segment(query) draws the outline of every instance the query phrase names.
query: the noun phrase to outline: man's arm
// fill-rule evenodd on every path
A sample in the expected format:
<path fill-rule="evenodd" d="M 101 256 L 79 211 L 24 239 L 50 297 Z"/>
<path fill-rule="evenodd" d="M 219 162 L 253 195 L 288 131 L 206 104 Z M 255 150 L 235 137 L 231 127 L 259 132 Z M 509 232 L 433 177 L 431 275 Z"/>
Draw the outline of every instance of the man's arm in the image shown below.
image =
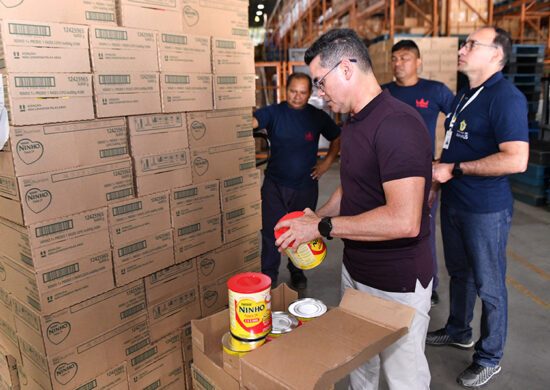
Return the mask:
<path fill-rule="evenodd" d="M 512 174 L 526 171 L 529 155 L 529 143 L 521 141 L 510 141 L 499 144 L 499 152 L 488 156 L 478 160 L 464 162 L 460 162 L 460 166 L 465 175 L 478 176 L 499 176 Z M 434 165 L 433 181 L 444 183 L 453 178 L 452 171 L 454 164 L 450 163 L 441 163 Z"/>
<path fill-rule="evenodd" d="M 354 216 L 344 216 L 332 218 L 332 228 L 331 237 L 344 238 L 360 241 L 381 241 L 418 236 L 420 229 L 424 195 L 425 179 L 421 177 L 410 177 L 382 183 L 386 200 L 386 204 L 370 211 Z M 312 213 L 303 217 L 282 222 L 277 225 L 276 229 L 283 227 L 291 227 L 275 242 L 282 250 L 286 249 L 292 241 L 295 241 L 292 247 L 295 251 L 301 243 L 308 242 L 320 236 L 317 226 L 321 218 Z M 323 212 L 324 207 L 319 212 L 319 216 Z"/>
<path fill-rule="evenodd" d="M 329 168 L 332 163 L 336 158 L 340 150 L 340 137 L 338 137 L 331 142 L 327 154 L 323 160 L 318 161 L 314 167 L 312 172 L 311 177 L 318 180 Z"/>
<path fill-rule="evenodd" d="M 332 217 L 340 215 L 340 205 L 342 197 L 343 192 L 342 190 L 342 186 L 339 186 L 334 192 L 329 199 L 326 204 L 321 207 L 316 213 L 318 217 L 323 217 L 330 216 Z"/>
<path fill-rule="evenodd" d="M 259 126 L 258 120 L 253 116 L 252 119 L 253 117 L 253 129 L 257 129 Z"/>

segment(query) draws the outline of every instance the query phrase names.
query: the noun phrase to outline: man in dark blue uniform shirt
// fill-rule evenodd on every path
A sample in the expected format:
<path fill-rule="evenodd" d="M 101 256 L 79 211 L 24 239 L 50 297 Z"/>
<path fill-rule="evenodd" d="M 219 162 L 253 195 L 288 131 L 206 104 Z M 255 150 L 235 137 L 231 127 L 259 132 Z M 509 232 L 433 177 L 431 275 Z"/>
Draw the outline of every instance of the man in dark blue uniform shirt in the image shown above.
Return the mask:
<path fill-rule="evenodd" d="M 434 166 L 433 180 L 440 183 L 442 188 L 441 211 L 441 225 L 446 265 L 450 276 L 450 314 L 444 328 L 428 333 L 426 343 L 432 345 L 446 345 L 462 348 L 473 347 L 471 322 L 477 295 L 482 300 L 480 339 L 475 344 L 474 362 L 458 376 L 457 381 L 465 387 L 477 387 L 485 384 L 501 370 L 500 364 L 506 339 L 507 322 L 506 247 L 513 209 L 513 199 L 506 175 L 524 171 L 527 166 L 529 151 L 528 147 L 527 102 L 525 96 L 502 76 L 501 71 L 508 59 L 512 49 L 512 39 L 503 29 L 487 27 L 473 32 L 459 51 L 458 69 L 468 77 L 469 85 L 457 94 L 445 123 L 446 131 L 441 162 Z"/>
<path fill-rule="evenodd" d="M 392 68 L 396 81 L 382 85 L 382 89 L 388 89 L 393 96 L 413 107 L 418 111 L 426 123 L 432 139 L 432 155 L 435 156 L 436 125 L 439 113 L 448 114 L 454 95 L 450 89 L 441 82 L 419 78 L 417 74 L 422 62 L 419 49 L 415 42 L 411 40 L 401 40 L 392 47 Z M 431 301 L 432 305 L 438 304 L 439 298 L 436 289 L 439 282 L 437 275 L 436 224 L 436 219 L 438 204 L 438 192 L 434 187 L 430 192 L 428 203 L 430 207 L 430 243 L 434 267 L 434 276 Z"/>
<path fill-rule="evenodd" d="M 327 170 L 338 154 L 340 141 L 340 129 L 325 112 L 307 104 L 312 92 L 312 82 L 310 77 L 303 73 L 293 73 L 287 81 L 287 100 L 281 103 L 265 107 L 254 113 L 253 124 L 254 128 L 266 128 L 271 144 L 271 151 L 261 191 L 262 201 L 262 252 L 261 256 L 262 272 L 271 277 L 273 286 L 277 283 L 280 255 L 275 245 L 274 228 L 279 219 L 291 211 L 300 211 L 306 208 L 315 209 L 318 197 L 318 180 Z M 289 259 L 288 268 L 291 274 L 291 283 L 296 288 L 306 288 L 307 280 L 302 270 L 297 269 Z M 331 142 L 327 155 L 323 160 L 317 162 L 318 142 L 321 134 Z"/>

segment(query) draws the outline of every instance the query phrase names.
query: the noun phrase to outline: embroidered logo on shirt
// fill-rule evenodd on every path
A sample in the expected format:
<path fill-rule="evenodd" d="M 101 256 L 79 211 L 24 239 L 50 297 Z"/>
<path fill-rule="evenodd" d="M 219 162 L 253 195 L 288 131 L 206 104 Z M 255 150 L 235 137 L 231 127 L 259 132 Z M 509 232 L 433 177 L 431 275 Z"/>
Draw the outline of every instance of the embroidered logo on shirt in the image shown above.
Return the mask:
<path fill-rule="evenodd" d="M 467 125 L 465 121 L 466 120 L 462 120 L 460 124 L 459 130 L 462 131 L 464 131 L 465 130 Z"/>
<path fill-rule="evenodd" d="M 415 100 L 417 109 L 418 108 L 428 108 L 429 104 L 429 100 L 426 100 L 426 101 L 422 98 L 419 100 Z"/>
<path fill-rule="evenodd" d="M 311 132 L 309 132 L 305 134 L 305 140 L 308 141 L 313 141 L 314 139 L 314 138 Z"/>
<path fill-rule="evenodd" d="M 459 127 L 459 131 L 456 133 L 456 137 L 460 138 L 464 140 L 468 140 L 469 139 L 469 135 L 467 131 L 465 131 L 467 126 L 467 124 L 464 119 L 460 123 Z"/>

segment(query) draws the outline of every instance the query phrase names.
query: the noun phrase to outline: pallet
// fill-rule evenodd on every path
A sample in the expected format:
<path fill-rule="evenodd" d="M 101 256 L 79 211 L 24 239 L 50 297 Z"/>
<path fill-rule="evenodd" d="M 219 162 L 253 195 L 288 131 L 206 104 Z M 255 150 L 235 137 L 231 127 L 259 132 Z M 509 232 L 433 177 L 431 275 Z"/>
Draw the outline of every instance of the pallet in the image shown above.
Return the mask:
<path fill-rule="evenodd" d="M 530 143 L 529 159 L 529 163 L 541 166 L 550 166 L 550 142 L 546 141 L 536 141 Z"/>
<path fill-rule="evenodd" d="M 528 102 L 539 101 L 541 97 L 541 93 L 540 91 L 536 91 L 534 92 L 523 92 Z M 536 126 L 533 127 L 538 127 L 538 122 Z"/>
<path fill-rule="evenodd" d="M 546 182 L 545 180 L 543 185 L 533 185 L 527 184 L 521 181 L 516 179 L 516 175 L 511 175 L 509 178 L 510 183 L 513 188 L 517 189 L 529 194 L 536 196 L 545 196 L 548 190 L 547 180 Z"/>
<path fill-rule="evenodd" d="M 519 90 L 525 94 L 526 93 L 530 93 L 539 92 L 539 94 L 542 90 L 542 83 L 531 83 L 529 84 L 515 84 L 515 85 Z"/>
<path fill-rule="evenodd" d="M 540 56 L 540 55 L 544 56 L 545 48 L 546 50 L 546 45 L 534 44 L 515 44 L 512 48 L 512 53 L 516 55 L 529 56 Z"/>
<path fill-rule="evenodd" d="M 542 73 L 544 68 L 544 62 L 529 63 L 517 62 L 513 62 L 515 63 L 510 63 L 505 67 L 503 71 L 504 73 L 519 74 L 533 74 Z"/>
<path fill-rule="evenodd" d="M 516 85 L 524 85 L 539 84 L 541 83 L 542 75 L 540 74 L 504 74 L 503 76 L 510 81 Z"/>
<path fill-rule="evenodd" d="M 512 186 L 512 193 L 513 197 L 517 200 L 535 207 L 542 206 L 546 203 L 547 196 L 534 195 L 530 194 Z"/>
<path fill-rule="evenodd" d="M 528 102 L 528 111 L 531 113 L 537 113 L 538 111 L 539 105 L 539 101 L 530 101 L 532 102 Z"/>

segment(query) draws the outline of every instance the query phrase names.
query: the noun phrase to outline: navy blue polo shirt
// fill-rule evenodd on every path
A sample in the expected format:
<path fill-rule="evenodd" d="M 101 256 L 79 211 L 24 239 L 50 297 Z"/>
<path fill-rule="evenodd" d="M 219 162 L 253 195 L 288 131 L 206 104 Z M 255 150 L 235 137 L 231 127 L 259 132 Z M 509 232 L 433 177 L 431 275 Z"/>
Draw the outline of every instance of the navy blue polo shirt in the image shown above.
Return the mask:
<path fill-rule="evenodd" d="M 391 96 L 388 90 L 384 90 L 361 110 L 347 121 L 342 131 L 340 169 L 342 196 L 340 207 L 340 216 L 354 216 L 385 205 L 386 199 L 382 183 L 410 177 L 425 177 L 424 196 L 420 231 L 418 237 L 379 241 L 359 241 L 344 239 L 344 252 L 343 261 L 351 277 L 358 282 L 380 290 L 395 292 L 414 292 L 417 278 L 426 289 L 433 276 L 433 263 L 429 240 L 429 209 L 427 203 L 431 182 L 432 153 L 430 136 L 422 118 L 413 108 Z"/>
<path fill-rule="evenodd" d="M 419 78 L 417 83 L 412 86 L 401 86 L 393 81 L 382 86 L 390 91 L 391 95 L 413 107 L 418 111 L 426 123 L 432 139 L 432 155 L 435 151 L 436 127 L 439 113 L 448 114 L 454 97 L 453 92 L 443 83 L 436 81 Z"/>
<path fill-rule="evenodd" d="M 453 114 L 459 105 L 457 119 L 452 130 L 452 137 L 448 148 L 443 150 L 441 162 L 447 163 L 464 162 L 478 160 L 499 152 L 499 144 L 511 141 L 521 141 L 528 142 L 528 108 L 526 98 L 514 85 L 504 78 L 501 72 L 497 72 L 486 81 L 482 86 L 474 89 L 465 88 L 460 91 L 455 98 L 445 124 L 447 130 Z M 513 199 L 507 176 L 470 176 L 466 175 L 459 178 L 453 178 L 446 183 L 442 184 L 442 204 L 458 209 L 475 213 L 487 213 L 500 211 L 513 206 Z M 467 105 L 463 111 L 459 111 L 480 87 L 483 88 L 477 97 Z"/>
<path fill-rule="evenodd" d="M 296 189 L 302 189 L 314 185 L 317 181 L 311 178 L 312 169 L 317 162 L 317 156 L 320 133 L 330 141 L 339 137 L 341 131 L 327 113 L 308 104 L 302 109 L 297 110 L 289 107 L 286 101 L 282 103 L 265 107 L 253 113 L 259 124 L 258 129 L 266 128 L 271 144 L 271 153 L 265 173 L 270 179 L 281 185 Z"/>

